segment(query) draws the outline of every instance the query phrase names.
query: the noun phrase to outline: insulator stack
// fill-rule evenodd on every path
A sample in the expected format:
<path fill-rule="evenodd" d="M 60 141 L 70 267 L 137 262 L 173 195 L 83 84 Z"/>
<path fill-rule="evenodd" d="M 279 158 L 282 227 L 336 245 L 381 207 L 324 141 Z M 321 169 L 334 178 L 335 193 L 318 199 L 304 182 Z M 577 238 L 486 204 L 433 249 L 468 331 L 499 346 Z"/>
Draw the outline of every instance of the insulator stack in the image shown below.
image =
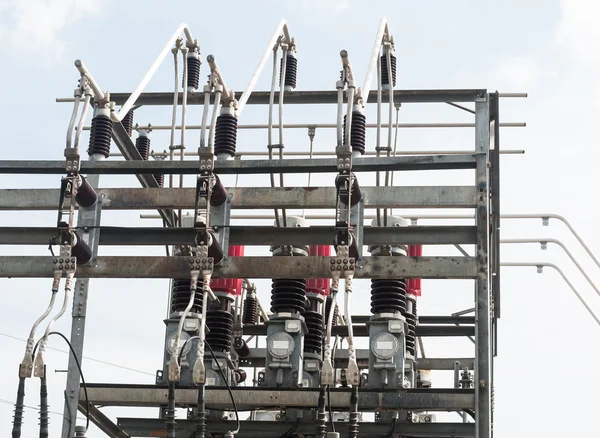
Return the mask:
<path fill-rule="evenodd" d="M 364 154 L 366 142 L 366 116 L 359 111 L 352 111 L 352 116 L 350 138 L 350 143 L 352 150 L 361 154 Z M 346 116 L 344 116 L 343 133 L 344 143 L 346 138 Z"/>
<path fill-rule="evenodd" d="M 286 57 L 286 68 L 284 84 L 286 91 L 289 91 L 296 88 L 297 78 L 297 59 L 294 54 L 288 53 Z M 280 61 L 280 83 L 283 65 L 283 57 Z"/>
<path fill-rule="evenodd" d="M 214 145 L 214 153 L 216 157 L 227 156 L 234 157 L 236 152 L 237 132 L 237 119 L 233 114 L 223 113 L 217 117 L 215 130 Z"/>
<path fill-rule="evenodd" d="M 371 281 L 371 311 L 373 314 L 390 313 L 398 313 L 403 314 L 406 309 L 406 300 L 405 281 L 401 279 L 375 279 Z"/>
<path fill-rule="evenodd" d="M 155 174 L 153 175 L 158 184 L 159 187 L 164 187 L 164 174 Z"/>
<path fill-rule="evenodd" d="M 90 156 L 96 154 L 102 155 L 106 158 L 108 158 L 110 153 L 110 148 L 112 133 L 113 123 L 109 116 L 102 115 L 96 115 L 92 120 L 90 133 L 88 153 Z"/>
<path fill-rule="evenodd" d="M 408 295 L 406 301 L 406 310 L 404 314 L 407 323 L 408 329 L 406 336 L 406 348 L 408 353 L 415 357 L 415 331 L 417 320 L 417 303 L 415 297 Z"/>
<path fill-rule="evenodd" d="M 325 304 L 325 321 L 328 321 L 331 310 L 331 308 L 333 304 L 333 299 L 330 294 L 327 298 Z M 332 325 L 335 326 L 337 325 L 339 310 L 337 306 L 335 306 L 333 310 L 334 314 L 333 315 Z"/>
<path fill-rule="evenodd" d="M 242 287 L 242 279 L 227 278 L 211 279 L 211 287 L 214 293 L 233 295 L 241 295 Z M 244 255 L 244 246 L 238 246 L 230 245 L 228 249 L 228 256 L 233 257 L 240 257 Z M 222 254 L 218 261 L 217 258 L 219 257 L 215 257 L 215 263 L 219 263 L 222 258 Z M 216 245 L 212 245 L 209 249 L 209 256 L 211 256 L 211 248 Z M 216 242 L 216 238 L 213 237 L 213 242 Z"/>
<path fill-rule="evenodd" d="M 259 306 L 258 299 L 255 294 L 249 294 L 244 301 L 243 317 L 242 321 L 244 325 L 253 325 L 258 324 Z"/>
<path fill-rule="evenodd" d="M 330 294 L 330 278 L 321 278 L 319 279 L 307 279 L 306 288 L 306 293 L 313 293 L 326 296 Z M 314 256 L 327 257 L 331 256 L 331 245 L 309 245 L 309 256 Z"/>
<path fill-rule="evenodd" d="M 191 280 L 189 279 L 182 278 L 173 280 L 171 300 L 171 307 L 170 305 L 171 312 L 183 312 L 189 303 L 191 294 L 191 290 L 190 286 Z M 190 311 L 196 313 L 201 313 L 202 311 L 203 299 L 201 286 L 199 283 L 196 292 L 193 305 Z"/>
<path fill-rule="evenodd" d="M 212 190 L 210 202 L 212 206 L 219 206 L 226 202 L 227 198 L 227 191 L 220 180 L 220 178 L 216 175 L 214 175 L 214 183 L 212 187 Z"/>
<path fill-rule="evenodd" d="M 274 313 L 296 313 L 300 314 L 304 312 L 306 295 L 306 280 L 302 279 L 275 279 L 272 281 L 271 300 L 271 311 Z"/>
<path fill-rule="evenodd" d="M 75 197 L 77 204 L 82 207 L 86 208 L 90 207 L 95 204 L 97 198 L 97 194 L 96 192 L 84 176 L 80 176 L 80 181 L 76 196 Z"/>
<path fill-rule="evenodd" d="M 382 86 L 389 86 L 390 83 L 389 78 L 388 65 L 387 61 L 387 57 L 384 53 L 380 58 L 381 72 L 381 78 Z M 392 53 L 390 56 L 391 61 L 392 81 L 393 84 L 392 87 L 396 87 L 396 58 Z"/>
<path fill-rule="evenodd" d="M 199 86 L 200 71 L 200 67 L 201 63 L 200 61 L 198 52 L 194 51 L 190 51 L 187 55 L 187 86 L 192 89 L 197 90 Z M 184 85 L 184 78 L 182 81 L 182 88 Z"/>
<path fill-rule="evenodd" d="M 219 309 L 217 310 L 209 310 L 206 314 L 206 325 L 210 331 L 206 335 L 206 341 L 215 352 L 219 352 L 228 353 L 231 348 L 233 329 L 233 316 L 231 312 Z"/>
<path fill-rule="evenodd" d="M 92 256 L 92 250 L 76 231 L 70 231 L 73 235 L 71 250 L 71 256 L 76 258 L 78 265 L 85 265 L 91 260 Z M 63 241 L 69 239 L 66 235 Z M 66 224 L 62 222 L 62 226 L 66 226 Z"/>
<path fill-rule="evenodd" d="M 135 145 L 143 160 L 148 160 L 150 152 L 150 145 L 151 141 L 146 132 L 142 131 L 136 139 Z"/>
<path fill-rule="evenodd" d="M 304 353 L 313 353 L 320 356 L 322 351 L 322 347 L 324 335 L 324 323 L 322 314 L 313 310 L 306 310 L 303 314 L 308 331 L 304 339 Z"/>
<path fill-rule="evenodd" d="M 129 137 L 131 137 L 133 132 L 133 120 L 134 112 L 135 111 L 131 110 L 127 112 L 127 113 L 123 118 L 121 122 L 123 126 Z"/>

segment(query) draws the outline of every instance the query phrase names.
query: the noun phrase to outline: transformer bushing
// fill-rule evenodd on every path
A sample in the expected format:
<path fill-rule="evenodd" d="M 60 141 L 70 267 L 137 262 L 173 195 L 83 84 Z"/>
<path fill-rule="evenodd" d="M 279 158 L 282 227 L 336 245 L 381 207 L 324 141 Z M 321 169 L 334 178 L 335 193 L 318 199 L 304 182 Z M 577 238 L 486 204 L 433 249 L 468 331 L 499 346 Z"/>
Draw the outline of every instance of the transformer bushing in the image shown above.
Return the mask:
<path fill-rule="evenodd" d="M 302 315 L 306 309 L 306 279 L 274 279 L 272 284 L 271 303 L 272 314 L 267 322 L 267 343 L 264 375 L 261 380 L 263 385 L 270 387 L 299 387 L 303 385 L 304 345 L 305 335 L 307 331 L 305 320 Z M 285 245 L 270 248 L 274 256 L 308 256 L 308 247 Z M 300 217 L 288 216 L 286 226 L 291 227 L 308 227 L 308 221 Z"/>
<path fill-rule="evenodd" d="M 372 280 L 371 295 L 371 309 L 372 315 L 368 323 L 369 335 L 369 370 L 367 387 L 375 389 L 390 388 L 402 388 L 404 384 L 404 371 L 406 335 L 406 320 L 404 316 L 406 302 L 405 279 L 386 280 Z M 407 256 L 407 247 L 403 245 L 391 246 L 390 244 L 368 248 L 373 256 Z M 399 227 L 408 226 L 408 221 L 398 216 L 388 216 L 388 227 Z M 376 226 L 378 221 L 374 220 L 371 226 Z"/>

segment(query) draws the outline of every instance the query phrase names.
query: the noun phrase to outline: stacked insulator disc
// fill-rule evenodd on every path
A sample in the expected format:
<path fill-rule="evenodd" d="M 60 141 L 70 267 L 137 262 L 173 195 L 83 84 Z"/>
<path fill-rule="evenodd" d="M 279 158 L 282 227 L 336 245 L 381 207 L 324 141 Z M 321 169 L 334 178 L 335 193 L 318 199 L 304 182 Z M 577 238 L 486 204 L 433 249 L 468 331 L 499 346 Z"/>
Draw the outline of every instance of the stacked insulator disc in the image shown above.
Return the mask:
<path fill-rule="evenodd" d="M 244 325 L 254 325 L 258 323 L 259 310 L 259 306 L 258 299 L 255 294 L 249 294 L 244 301 L 243 315 L 243 319 L 242 321 Z"/>
<path fill-rule="evenodd" d="M 127 112 L 127 113 L 123 118 L 121 122 L 123 126 L 129 137 L 133 136 L 132 135 L 133 129 L 133 114 L 134 116 L 133 110 L 131 110 Z"/>
<path fill-rule="evenodd" d="M 137 149 L 141 156 L 143 160 L 148 160 L 150 152 L 150 144 L 151 142 L 149 137 L 145 134 L 140 134 L 136 139 L 135 144 Z"/>
<path fill-rule="evenodd" d="M 215 130 L 214 149 L 214 154 L 218 156 L 227 154 L 232 157 L 235 157 L 237 137 L 237 118 L 231 114 L 222 114 L 217 117 Z"/>
<path fill-rule="evenodd" d="M 241 295 L 242 287 L 242 279 L 228 278 L 221 278 L 217 279 L 211 279 L 211 288 L 215 293 L 219 293 L 233 295 Z M 244 246 L 238 246 L 230 245 L 228 249 L 228 256 L 233 257 L 240 257 L 244 255 Z M 217 242 L 215 238 L 213 238 L 213 242 Z M 209 249 L 209 256 L 211 256 L 210 251 L 210 246 Z M 215 262 L 217 262 L 217 257 L 215 257 Z"/>
<path fill-rule="evenodd" d="M 97 115 L 92 120 L 90 133 L 88 153 L 89 155 L 100 154 L 107 158 L 109 157 L 113 123 L 109 116 L 102 115 Z"/>
<path fill-rule="evenodd" d="M 304 353 L 313 353 L 320 356 L 322 351 L 322 346 L 324 334 L 324 325 L 322 313 L 317 312 L 313 310 L 306 310 L 303 314 L 308 331 L 304 338 Z"/>
<path fill-rule="evenodd" d="M 381 81 L 383 86 L 389 86 L 390 83 L 389 78 L 388 65 L 387 61 L 387 57 L 385 54 L 380 56 L 381 72 Z M 389 56 L 391 60 L 392 82 L 393 83 L 392 87 L 396 87 L 396 58 L 393 54 Z"/>
<path fill-rule="evenodd" d="M 153 175 L 158 184 L 159 187 L 164 187 L 164 174 L 155 174 Z"/>
<path fill-rule="evenodd" d="M 191 294 L 191 290 L 190 286 L 191 280 L 183 278 L 181 279 L 174 279 L 173 282 L 171 300 L 171 312 L 183 312 L 189 303 Z M 201 285 L 197 290 L 194 299 L 193 305 L 190 311 L 196 313 L 201 313 L 202 309 L 203 295 L 202 297 Z"/>
<path fill-rule="evenodd" d="M 297 58 L 293 55 L 288 53 L 286 57 L 286 68 L 284 84 L 286 88 L 292 89 L 296 88 L 297 78 Z M 280 61 L 280 79 L 281 75 L 283 66 L 283 57 Z"/>
<path fill-rule="evenodd" d="M 281 313 L 285 312 L 290 313 L 296 313 L 300 314 L 304 312 L 305 308 L 306 290 L 306 280 L 302 279 L 275 279 L 272 281 L 271 300 L 271 311 L 274 313 Z"/>
<path fill-rule="evenodd" d="M 371 310 L 372 314 L 391 313 L 398 313 L 403 314 L 406 309 L 406 290 L 405 281 L 402 279 L 373 279 L 371 282 Z"/>
<path fill-rule="evenodd" d="M 197 53 L 197 52 L 189 52 L 187 56 L 187 85 L 195 90 L 199 88 L 200 66 L 201 63 Z M 184 85 L 184 80 L 182 80 L 182 88 Z"/>
<path fill-rule="evenodd" d="M 80 184 L 75 198 L 78 205 L 85 208 L 90 207 L 95 204 L 97 198 L 97 194 L 93 188 L 84 176 L 81 176 Z"/>
<path fill-rule="evenodd" d="M 406 301 L 406 311 L 404 314 L 407 323 L 408 329 L 406 336 L 406 348 L 408 353 L 414 357 L 415 353 L 415 332 L 417 320 L 417 303 L 415 297 L 408 295 Z"/>
<path fill-rule="evenodd" d="M 353 151 L 358 151 L 361 155 L 364 154 L 366 142 L 366 116 L 358 111 L 353 111 L 352 116 L 350 136 L 350 144 Z M 344 116 L 343 133 L 344 143 L 346 138 L 346 116 Z"/>
<path fill-rule="evenodd" d="M 230 351 L 231 347 L 233 330 L 233 316 L 231 312 L 223 310 L 211 310 L 206 312 L 206 326 L 210 329 L 206 336 L 206 341 L 215 352 L 217 351 L 226 353 Z"/>
<path fill-rule="evenodd" d="M 333 299 L 331 296 L 327 296 L 327 298 L 325 304 L 325 318 L 326 324 L 329 319 L 329 316 L 332 309 L 331 309 L 333 305 Z M 332 326 L 336 326 L 337 325 L 338 317 L 338 313 L 339 311 L 337 306 L 335 306 L 333 310 L 334 314 L 333 315 Z"/>

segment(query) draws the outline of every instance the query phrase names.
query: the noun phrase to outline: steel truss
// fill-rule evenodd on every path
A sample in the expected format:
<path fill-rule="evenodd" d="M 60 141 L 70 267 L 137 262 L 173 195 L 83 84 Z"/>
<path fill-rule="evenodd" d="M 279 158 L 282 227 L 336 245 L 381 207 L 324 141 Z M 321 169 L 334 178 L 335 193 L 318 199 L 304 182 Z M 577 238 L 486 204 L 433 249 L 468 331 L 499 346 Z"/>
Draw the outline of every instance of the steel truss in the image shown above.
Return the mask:
<path fill-rule="evenodd" d="M 476 226 L 430 226 L 387 229 L 358 226 L 364 245 L 399 243 L 436 245 L 455 244 L 477 245 L 475 257 L 361 257 L 357 263 L 356 278 L 421 278 L 474 279 L 476 285 L 474 317 L 423 316 L 417 329 L 418 336 L 474 336 L 475 354 L 473 358 L 419 358 L 419 364 L 428 369 L 454 370 L 457 362 L 475 371 L 474 389 L 409 389 L 374 391 L 360 388 L 358 405 L 361 411 L 410 410 L 450 411 L 473 411 L 474 423 L 398 423 L 394 434 L 416 436 L 472 436 L 490 438 L 492 427 L 493 356 L 496 350 L 496 322 L 500 307 L 499 232 L 499 93 L 489 94 L 484 90 L 403 90 L 394 92 L 395 102 L 472 102 L 475 106 L 475 149 L 473 154 L 407 157 L 353 158 L 353 172 L 473 169 L 476 176 L 473 186 L 397 187 L 363 187 L 362 208 L 462 208 L 475 210 Z M 197 161 L 144 161 L 120 123 L 114 123 L 113 139 L 126 161 L 82 162 L 81 171 L 90 175 L 111 174 L 135 174 L 144 188 L 97 189 L 100 201 L 95 209 L 80 216 L 78 230 L 97 252 L 98 245 L 180 245 L 192 242 L 194 230 L 183 228 L 124 228 L 100 226 L 100 210 L 159 210 L 169 225 L 175 210 L 194 208 L 194 188 L 157 188 L 152 174 L 199 174 Z M 99 257 L 87 266 L 77 266 L 77 287 L 81 289 L 75 294 L 71 340 L 77 355 L 82 358 L 88 283 L 93 278 L 173 278 L 189 276 L 188 257 Z M 120 418 L 115 425 L 96 406 L 165 406 L 168 389 L 153 385 L 87 384 L 92 419 L 109 437 L 156 436 L 164 431 L 164 420 Z M 214 278 L 329 278 L 331 257 L 230 257 L 214 269 Z M 229 207 L 233 209 L 335 208 L 336 193 L 334 188 L 229 188 Z M 226 214 L 216 226 L 228 229 L 228 242 L 241 245 L 329 244 L 335 236 L 334 227 L 287 228 L 235 226 Z M 215 174 L 236 174 L 336 172 L 336 158 L 215 161 Z M 319 389 L 236 388 L 232 389 L 239 408 L 315 408 Z M 0 190 L 0 210 L 57 210 L 59 201 L 59 190 L 9 190 Z M 53 257 L 1 256 L 0 277 L 53 277 Z M 47 245 L 56 229 L 0 227 L 0 245 Z M 29 174 L 65 174 L 64 161 L 0 161 L 0 173 Z M 289 429 L 291 423 L 244 421 L 239 437 L 278 436 Z M 87 411 L 76 368 L 70 360 L 67 382 L 67 402 L 73 410 Z M 286 104 L 337 103 L 337 92 L 296 92 L 286 95 Z M 231 409 L 231 403 L 226 388 L 206 388 L 206 404 L 214 409 Z M 141 93 L 136 105 L 172 105 L 173 93 Z M 332 409 L 347 410 L 351 394 L 347 388 L 331 389 Z M 176 406 L 193 408 L 198 401 L 195 388 L 178 388 Z M 381 436 L 389 432 L 389 425 L 365 422 L 360 424 L 361 436 Z M 242 364 L 255 367 L 264 365 L 264 351 L 255 348 Z M 253 92 L 247 104 L 268 104 L 269 92 Z M 194 427 L 193 420 L 178 420 L 179 436 L 189 436 Z M 366 336 L 365 318 L 355 317 L 354 336 Z M 264 336 L 265 325 L 245 326 L 245 335 Z M 225 432 L 228 425 L 210 420 L 207 429 L 215 434 Z M 188 94 L 187 105 L 204 104 L 203 92 Z M 347 351 L 338 351 L 333 359 L 337 367 L 348 362 Z M 113 93 L 110 98 L 121 105 L 130 95 Z M 309 423 L 301 423 L 297 433 L 314 434 Z M 367 352 L 357 351 L 359 366 L 364 367 Z M 70 438 L 72 432 L 65 419 L 63 438 Z M 335 333 L 344 336 L 348 327 L 338 326 Z M 343 434 L 346 426 L 339 422 L 336 426 Z M 97 187 L 97 177 L 89 178 Z M 375 93 L 367 101 L 375 101 Z"/>

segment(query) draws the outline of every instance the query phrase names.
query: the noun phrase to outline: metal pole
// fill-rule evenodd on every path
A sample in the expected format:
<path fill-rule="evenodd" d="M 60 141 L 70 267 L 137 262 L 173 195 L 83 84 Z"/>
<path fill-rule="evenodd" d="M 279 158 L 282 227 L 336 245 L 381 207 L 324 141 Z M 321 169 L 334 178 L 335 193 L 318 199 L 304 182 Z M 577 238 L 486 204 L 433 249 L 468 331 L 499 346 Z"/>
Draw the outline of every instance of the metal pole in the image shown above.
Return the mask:
<path fill-rule="evenodd" d="M 80 364 L 82 363 L 85 331 L 89 279 L 77 277 L 74 290 L 71 333 L 70 341 Z M 70 438 L 74 436 L 79 395 L 80 381 L 79 371 L 73 356 L 69 355 L 67 379 L 65 392 L 66 396 L 64 410 L 62 432 L 62 438 Z M 78 228 L 82 234 L 82 238 L 88 242 L 93 254 L 90 264 L 95 264 L 98 250 L 100 217 L 102 204 L 100 196 L 94 206 L 87 208 L 79 207 L 78 222 Z M 94 188 L 98 188 L 100 175 L 88 175 L 87 180 Z"/>
<path fill-rule="evenodd" d="M 475 134 L 477 158 L 476 185 L 480 190 L 476 212 L 476 222 L 478 238 L 477 255 L 478 275 L 476 281 L 476 322 L 475 326 L 476 342 L 475 389 L 476 415 L 476 438 L 491 438 L 491 362 L 492 358 L 490 352 L 490 290 L 489 267 L 489 209 L 490 205 L 488 169 L 490 140 L 489 121 L 489 102 L 487 94 L 483 100 L 476 102 L 476 125 Z"/>
<path fill-rule="evenodd" d="M 370 91 L 373 73 L 377 65 L 380 52 L 381 45 L 384 35 L 389 34 L 388 26 L 386 18 L 382 18 L 380 23 L 372 51 L 369 63 L 369 66 L 361 92 L 361 96 L 366 105 Z"/>

